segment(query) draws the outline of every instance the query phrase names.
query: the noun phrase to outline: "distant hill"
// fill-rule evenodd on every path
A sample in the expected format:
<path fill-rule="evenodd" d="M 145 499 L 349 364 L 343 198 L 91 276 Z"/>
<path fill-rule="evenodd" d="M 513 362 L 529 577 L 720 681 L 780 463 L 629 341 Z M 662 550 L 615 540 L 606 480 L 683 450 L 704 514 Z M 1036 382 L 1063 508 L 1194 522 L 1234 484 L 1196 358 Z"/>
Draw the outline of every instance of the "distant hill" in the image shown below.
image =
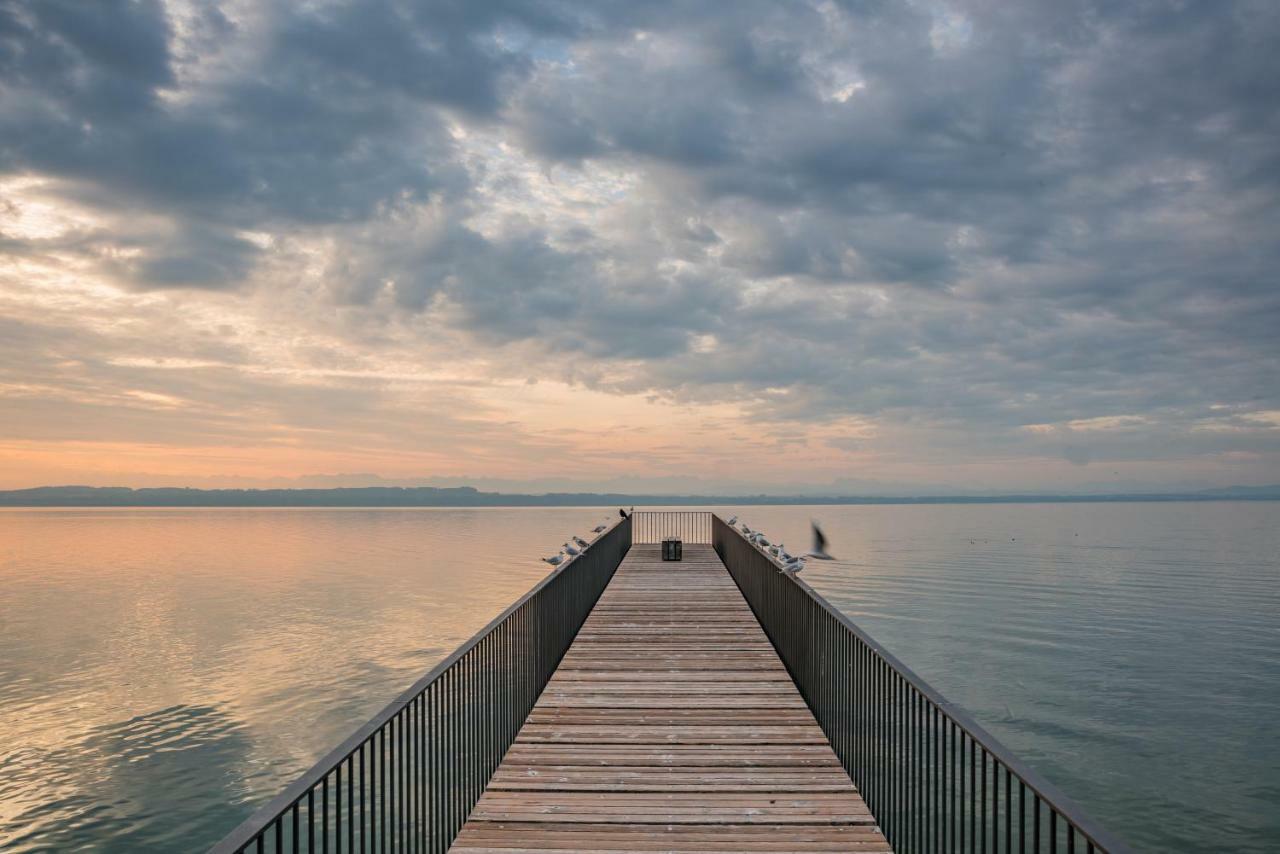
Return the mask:
<path fill-rule="evenodd" d="M 634 506 L 791 504 L 796 505 L 1000 503 L 1056 503 L 1158 501 L 1280 500 L 1280 485 L 1257 487 L 1228 487 L 1188 493 L 1104 495 L 1015 494 L 990 496 L 834 496 L 830 497 L 765 495 L 737 496 L 679 495 L 632 495 L 617 493 L 573 493 L 517 494 L 482 492 L 470 487 L 374 487 L 303 489 L 215 489 L 58 486 L 0 491 L 0 506 L 19 507 L 466 507 L 515 506 Z"/>

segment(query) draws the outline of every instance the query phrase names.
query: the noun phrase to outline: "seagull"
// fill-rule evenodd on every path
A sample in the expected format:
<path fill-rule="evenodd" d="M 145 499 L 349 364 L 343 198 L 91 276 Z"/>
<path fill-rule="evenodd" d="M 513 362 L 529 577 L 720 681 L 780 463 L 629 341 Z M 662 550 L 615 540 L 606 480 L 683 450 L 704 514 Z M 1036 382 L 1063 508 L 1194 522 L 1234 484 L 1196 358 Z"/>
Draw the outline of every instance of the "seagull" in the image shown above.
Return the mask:
<path fill-rule="evenodd" d="M 827 539 L 815 521 L 810 520 L 813 534 L 813 546 L 811 550 L 806 553 L 805 557 L 823 560 L 833 560 L 834 558 L 826 551 Z"/>
<path fill-rule="evenodd" d="M 774 544 L 769 547 L 768 551 L 775 557 L 779 555 L 781 550 L 782 546 L 781 544 Z"/>
<path fill-rule="evenodd" d="M 608 529 L 606 525 L 597 525 L 591 532 L 598 534 L 603 532 Z"/>
<path fill-rule="evenodd" d="M 784 563 L 789 563 L 794 561 L 798 559 L 790 554 L 783 548 L 780 547 L 780 551 L 779 556 Z"/>
<path fill-rule="evenodd" d="M 751 529 L 744 523 L 741 525 L 741 529 L 744 534 L 749 536 L 753 533 Z"/>
<path fill-rule="evenodd" d="M 590 544 L 585 540 L 575 535 L 572 538 L 574 542 L 578 545 L 580 549 L 585 550 Z"/>
<path fill-rule="evenodd" d="M 756 537 L 756 541 L 757 545 L 763 548 L 768 548 L 771 544 L 763 535 L 757 532 Z"/>
<path fill-rule="evenodd" d="M 737 523 L 737 516 L 735 515 L 728 520 L 727 523 L 730 527 Z"/>
<path fill-rule="evenodd" d="M 804 567 L 804 561 L 800 558 L 795 558 L 783 566 L 783 570 L 785 573 L 793 575 L 799 573 Z"/>
<path fill-rule="evenodd" d="M 558 566 L 565 561 L 563 553 L 558 553 L 551 557 L 544 557 L 540 559 L 545 562 L 546 562 L 552 566 Z"/>
<path fill-rule="evenodd" d="M 566 542 L 563 546 L 563 551 L 568 555 L 576 557 L 581 553 L 578 549 Z"/>

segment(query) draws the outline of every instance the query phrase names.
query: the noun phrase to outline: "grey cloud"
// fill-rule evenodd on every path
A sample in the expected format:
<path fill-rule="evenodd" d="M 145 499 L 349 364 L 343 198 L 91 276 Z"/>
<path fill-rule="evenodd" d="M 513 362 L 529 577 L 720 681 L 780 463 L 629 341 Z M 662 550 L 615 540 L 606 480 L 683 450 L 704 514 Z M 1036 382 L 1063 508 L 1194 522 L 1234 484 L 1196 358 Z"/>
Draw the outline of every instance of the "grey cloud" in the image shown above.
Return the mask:
<path fill-rule="evenodd" d="M 429 317 L 480 347 L 540 347 L 548 370 L 606 389 L 745 403 L 757 419 L 873 417 L 940 424 L 975 447 L 1007 441 L 1082 463 L 1141 448 L 1110 434 L 1035 439 L 1019 427 L 1138 412 L 1163 422 L 1146 430 L 1188 453 L 1270 448 L 1260 427 L 1215 434 L 1193 430 L 1214 404 L 1277 410 L 1280 244 L 1280 106 L 1280 12 L 1265 2 L 1107 4 L 1100 2 L 809 3 L 647 4 L 342 2 L 315 7 L 268 3 L 256 20 L 211 17 L 205 50 L 223 62 L 183 90 L 171 24 L 158 4 L 10 3 L 0 1 L 0 171 L 53 175 L 83 204 L 168 217 L 171 227 L 146 235 L 118 227 L 114 237 L 143 251 L 122 274 L 134 287 L 226 287 L 246 279 L 272 254 L 242 237 L 241 229 L 319 234 L 341 245 L 326 279 L 332 299 L 394 321 Z M 529 201 L 517 216 L 477 188 L 501 144 L 548 167 L 637 176 L 626 198 L 592 201 L 621 213 L 561 221 Z M 453 124 L 487 142 L 455 140 Z M 425 207 L 432 222 L 405 227 Z M 224 57 L 224 45 L 259 45 Z M 4 251 L 36 251 L 19 240 Z"/>

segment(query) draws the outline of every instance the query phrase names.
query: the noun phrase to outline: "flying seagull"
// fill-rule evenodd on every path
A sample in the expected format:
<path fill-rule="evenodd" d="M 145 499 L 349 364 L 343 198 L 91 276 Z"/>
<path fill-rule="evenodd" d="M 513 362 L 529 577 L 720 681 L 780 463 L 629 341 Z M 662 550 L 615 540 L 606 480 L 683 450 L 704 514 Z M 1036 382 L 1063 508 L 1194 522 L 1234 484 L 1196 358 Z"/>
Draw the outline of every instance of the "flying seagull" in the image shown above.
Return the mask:
<path fill-rule="evenodd" d="M 827 539 L 815 521 L 811 520 L 811 524 L 813 536 L 813 546 L 811 550 L 806 553 L 805 557 L 823 560 L 833 560 L 834 558 L 826 551 Z"/>
<path fill-rule="evenodd" d="M 566 542 L 563 546 L 563 551 L 571 556 L 577 556 L 581 553 L 578 549 Z"/>
<path fill-rule="evenodd" d="M 551 557 L 545 557 L 540 559 L 545 562 L 546 562 L 552 566 L 558 566 L 565 561 L 563 553 L 558 553 Z"/>

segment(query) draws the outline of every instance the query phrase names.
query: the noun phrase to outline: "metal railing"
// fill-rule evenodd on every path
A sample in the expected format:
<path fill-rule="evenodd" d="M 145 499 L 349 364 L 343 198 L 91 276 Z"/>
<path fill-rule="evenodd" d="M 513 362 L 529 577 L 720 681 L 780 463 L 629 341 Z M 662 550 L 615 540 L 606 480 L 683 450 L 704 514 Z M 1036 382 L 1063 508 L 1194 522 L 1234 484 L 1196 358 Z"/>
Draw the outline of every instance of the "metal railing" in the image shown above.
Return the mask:
<path fill-rule="evenodd" d="M 780 566 L 717 516 L 713 523 L 713 545 L 742 592 L 895 851 L 904 854 L 916 852 L 1128 852 L 1128 848 L 1095 823 L 1065 795 L 1016 758 L 988 732 L 922 680 L 801 580 L 780 571 Z"/>
<path fill-rule="evenodd" d="M 446 852 L 575 636 L 631 545 L 632 522 L 627 518 L 605 533 L 582 555 L 558 568 L 329 754 L 211 849 L 211 854 L 239 854 L 243 852 Z"/>
<path fill-rule="evenodd" d="M 712 544 L 712 523 L 713 513 L 709 511 L 636 511 L 632 514 L 633 528 L 633 542 L 646 544 L 659 543 L 664 539 L 675 538 L 687 543 L 702 544 Z"/>

